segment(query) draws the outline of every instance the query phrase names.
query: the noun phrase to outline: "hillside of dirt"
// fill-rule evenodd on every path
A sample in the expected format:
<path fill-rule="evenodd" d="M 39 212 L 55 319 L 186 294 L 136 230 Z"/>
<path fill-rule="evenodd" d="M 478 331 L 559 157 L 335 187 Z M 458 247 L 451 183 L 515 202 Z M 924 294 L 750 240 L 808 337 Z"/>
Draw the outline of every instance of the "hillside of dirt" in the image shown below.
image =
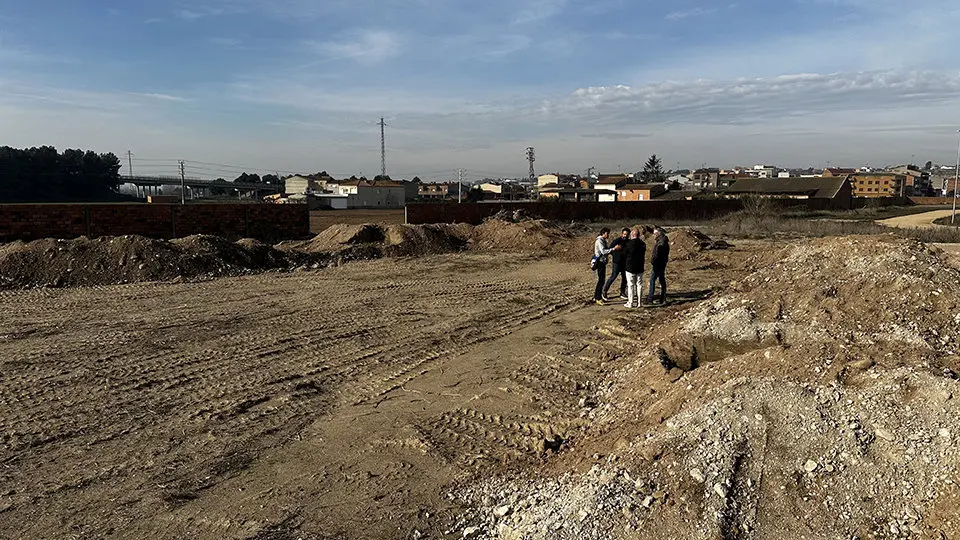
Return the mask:
<path fill-rule="evenodd" d="M 461 515 L 455 529 L 478 538 L 947 538 L 960 536 L 960 454 L 955 451 L 960 429 L 959 373 L 960 369 L 960 271 L 948 264 L 939 250 L 920 243 L 883 236 L 811 240 L 793 244 L 748 275 L 717 287 L 712 297 L 652 327 L 642 319 L 624 314 L 595 327 L 595 334 L 621 362 L 580 402 L 593 427 L 545 470 L 485 480 L 462 488 L 454 495 L 474 509 Z"/>

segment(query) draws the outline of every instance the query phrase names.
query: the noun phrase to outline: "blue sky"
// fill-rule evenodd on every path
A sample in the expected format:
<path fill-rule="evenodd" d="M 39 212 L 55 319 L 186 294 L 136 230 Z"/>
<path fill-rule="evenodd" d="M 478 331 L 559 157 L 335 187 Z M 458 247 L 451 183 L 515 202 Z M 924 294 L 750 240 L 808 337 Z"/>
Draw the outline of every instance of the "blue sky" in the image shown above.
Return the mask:
<path fill-rule="evenodd" d="M 525 174 L 524 148 L 536 146 L 538 171 L 637 170 L 652 152 L 661 155 L 667 167 L 772 163 L 788 166 L 838 164 L 892 164 L 912 160 L 954 161 L 960 99 L 960 57 L 954 35 L 960 20 L 960 3 L 943 0 L 741 0 L 728 2 L 632 0 L 489 0 L 485 2 L 446 0 L 205 0 L 138 3 L 102 0 L 0 0 L 0 144 L 23 147 L 42 144 L 135 154 L 134 173 L 175 173 L 175 159 L 244 166 L 261 171 L 328 171 L 336 175 L 375 174 L 379 168 L 379 116 L 388 118 L 388 170 L 395 176 L 442 178 L 461 166 L 472 176 Z M 209 165 L 189 171 L 196 176 L 229 176 L 231 170 Z"/>

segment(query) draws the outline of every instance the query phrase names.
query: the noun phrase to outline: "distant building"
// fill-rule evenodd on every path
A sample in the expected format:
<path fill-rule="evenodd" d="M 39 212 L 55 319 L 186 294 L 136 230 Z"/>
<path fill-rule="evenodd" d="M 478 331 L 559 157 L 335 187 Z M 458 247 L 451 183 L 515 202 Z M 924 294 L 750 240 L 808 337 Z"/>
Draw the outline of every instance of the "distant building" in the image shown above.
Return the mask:
<path fill-rule="evenodd" d="M 849 177 L 853 186 L 854 196 L 871 198 L 904 196 L 909 195 L 906 189 L 907 175 L 892 173 L 856 173 Z"/>
<path fill-rule="evenodd" d="M 516 200 L 526 198 L 526 192 L 524 188 L 516 184 L 508 183 L 490 182 L 486 182 L 479 185 L 479 188 L 483 191 L 485 200 Z"/>
<path fill-rule="evenodd" d="M 451 196 L 456 196 L 457 184 L 443 183 L 421 183 L 418 187 L 418 193 L 420 198 L 426 200 L 440 200 L 445 199 Z"/>
<path fill-rule="evenodd" d="M 888 170 L 888 172 L 905 175 L 906 179 L 906 184 L 905 195 L 909 196 L 916 195 L 930 195 L 933 188 L 929 172 L 920 170 L 917 166 L 911 165 L 902 165 Z"/>
<path fill-rule="evenodd" d="M 337 184 L 334 192 L 342 196 L 348 196 L 348 208 L 364 208 L 368 209 L 379 208 L 402 208 L 406 199 L 406 191 L 401 183 L 390 181 L 372 181 L 360 179 L 356 180 L 342 181 Z"/>
<path fill-rule="evenodd" d="M 594 189 L 608 193 L 599 194 L 598 198 L 598 202 L 615 202 L 617 199 L 617 194 L 621 188 L 630 182 L 630 177 L 623 174 L 611 175 L 613 174 L 599 174 L 594 185 Z"/>
<path fill-rule="evenodd" d="M 858 171 L 856 169 L 846 168 L 825 168 L 822 175 L 824 177 L 844 177 L 855 173 Z"/>
<path fill-rule="evenodd" d="M 571 186 L 576 185 L 578 178 L 576 175 L 553 173 L 537 176 L 537 186 L 539 187 L 551 184 L 567 185 Z"/>
<path fill-rule="evenodd" d="M 719 168 L 701 168 L 693 172 L 691 176 L 696 186 L 702 188 L 711 188 L 716 189 L 718 186 L 718 182 L 721 172 Z"/>
<path fill-rule="evenodd" d="M 322 174 L 316 175 L 293 175 L 284 179 L 284 194 L 290 195 L 301 194 L 316 194 L 328 191 L 328 185 L 336 182 L 331 176 Z"/>
<path fill-rule="evenodd" d="M 753 173 L 756 177 L 761 178 L 773 178 L 777 176 L 779 172 L 779 168 L 773 166 L 763 165 L 755 165 L 753 168 Z"/>
<path fill-rule="evenodd" d="M 735 197 L 750 195 L 768 197 L 804 199 L 829 199 L 850 202 L 853 196 L 853 188 L 847 177 L 834 177 L 802 178 L 792 177 L 790 178 L 747 178 L 738 180 L 733 186 L 720 191 L 721 195 Z"/>
<path fill-rule="evenodd" d="M 539 188 L 539 198 L 546 200 L 558 200 L 564 202 L 600 202 L 600 196 L 616 198 L 616 192 L 605 190 L 586 188 L 579 188 L 562 186 L 558 184 L 553 184 Z"/>
<path fill-rule="evenodd" d="M 413 201 L 419 199 L 419 188 L 422 182 L 418 177 L 413 180 L 402 180 L 399 182 L 405 190 L 405 202 Z"/>
<path fill-rule="evenodd" d="M 617 191 L 617 201 L 649 201 L 667 191 L 664 184 L 627 184 L 621 187 Z"/>

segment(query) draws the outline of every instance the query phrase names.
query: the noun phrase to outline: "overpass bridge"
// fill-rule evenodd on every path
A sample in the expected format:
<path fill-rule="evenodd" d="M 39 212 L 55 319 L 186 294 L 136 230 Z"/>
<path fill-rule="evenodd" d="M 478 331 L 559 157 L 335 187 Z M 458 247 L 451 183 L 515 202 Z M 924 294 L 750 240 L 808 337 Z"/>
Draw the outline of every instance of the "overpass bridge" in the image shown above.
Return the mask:
<path fill-rule="evenodd" d="M 129 176 L 121 178 L 124 183 L 133 184 L 137 190 L 137 196 L 145 197 L 151 194 L 158 194 L 160 187 L 165 186 L 183 187 L 190 198 L 207 193 L 213 189 L 225 189 L 239 194 L 261 192 L 269 194 L 283 192 L 283 185 L 237 182 L 217 182 L 209 179 L 193 178 L 183 178 L 172 176 Z"/>

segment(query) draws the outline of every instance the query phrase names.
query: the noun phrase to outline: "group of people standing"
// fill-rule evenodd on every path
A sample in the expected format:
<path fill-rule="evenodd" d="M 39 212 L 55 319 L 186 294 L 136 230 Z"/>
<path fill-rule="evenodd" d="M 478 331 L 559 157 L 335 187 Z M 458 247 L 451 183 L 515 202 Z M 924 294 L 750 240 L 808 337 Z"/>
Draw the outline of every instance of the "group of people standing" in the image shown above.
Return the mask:
<path fill-rule="evenodd" d="M 592 263 L 598 277 L 593 300 L 601 305 L 609 301 L 609 291 L 615 280 L 620 276 L 620 299 L 626 299 L 625 307 L 631 308 L 640 307 L 642 303 L 643 274 L 646 256 L 646 245 L 642 237 L 643 232 L 652 233 L 654 243 L 650 261 L 651 271 L 646 303 L 651 305 L 656 299 L 662 304 L 666 304 L 666 290 L 665 269 L 669 256 L 670 246 L 666 231 L 659 227 L 645 227 L 627 228 L 622 229 L 620 236 L 609 242 L 610 228 L 603 227 L 595 242 Z M 660 285 L 660 296 L 655 298 L 655 288 L 658 281 Z M 605 273 L 609 262 L 611 266 L 611 272 L 608 279 Z"/>

